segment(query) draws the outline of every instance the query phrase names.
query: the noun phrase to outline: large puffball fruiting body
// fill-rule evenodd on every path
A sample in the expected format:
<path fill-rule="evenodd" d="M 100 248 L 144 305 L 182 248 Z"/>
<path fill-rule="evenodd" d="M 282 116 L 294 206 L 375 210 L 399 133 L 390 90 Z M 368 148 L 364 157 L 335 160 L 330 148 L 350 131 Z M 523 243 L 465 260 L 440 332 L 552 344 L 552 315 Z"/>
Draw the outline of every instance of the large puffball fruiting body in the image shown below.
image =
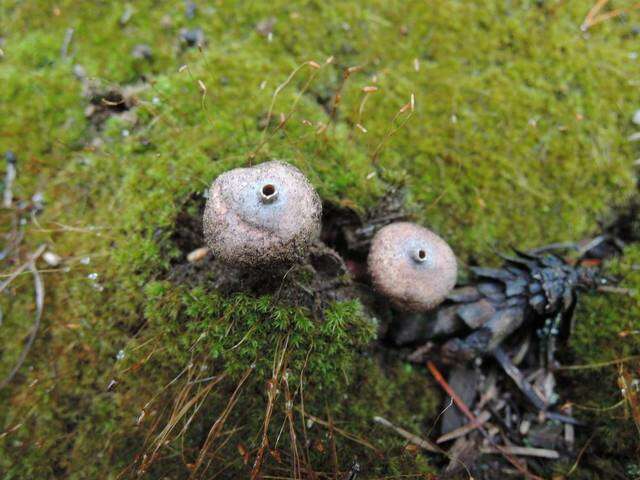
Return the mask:
<path fill-rule="evenodd" d="M 203 220 L 205 241 L 215 257 L 227 263 L 245 266 L 256 266 L 279 263 L 291 263 L 301 258 L 318 235 L 320 227 L 321 203 L 319 196 L 305 176 L 295 167 L 280 161 L 271 161 L 252 167 L 234 169 L 219 176 L 212 185 L 206 205 Z"/>
<path fill-rule="evenodd" d="M 446 242 L 433 232 L 418 225 L 406 222 L 397 222 L 384 227 L 374 236 L 368 259 L 368 265 L 374 287 L 380 293 L 385 296 L 399 309 L 409 311 L 426 311 L 440 304 L 456 284 L 457 272 L 457 263 L 454 253 Z"/>

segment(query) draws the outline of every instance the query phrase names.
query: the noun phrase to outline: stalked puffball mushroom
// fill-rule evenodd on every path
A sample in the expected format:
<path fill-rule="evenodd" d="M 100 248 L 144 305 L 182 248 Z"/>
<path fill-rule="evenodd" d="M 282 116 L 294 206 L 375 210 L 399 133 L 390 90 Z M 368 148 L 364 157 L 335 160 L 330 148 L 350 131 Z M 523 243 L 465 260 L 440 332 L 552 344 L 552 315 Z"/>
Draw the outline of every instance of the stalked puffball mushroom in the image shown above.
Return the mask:
<path fill-rule="evenodd" d="M 247 267 L 291 263 L 303 257 L 309 246 L 319 234 L 321 210 L 320 198 L 306 177 L 295 167 L 280 161 L 271 161 L 247 168 L 238 168 L 220 175 L 212 185 L 204 212 L 203 223 L 205 240 L 213 255 L 224 262 Z"/>
<path fill-rule="evenodd" d="M 432 231 L 412 223 L 398 222 L 383 227 L 373 239 L 368 259 L 368 265 L 374 287 L 380 293 L 385 296 L 399 309 L 409 311 L 427 311 L 442 302 L 455 285 L 457 274 L 457 265 L 455 255 L 447 243 Z"/>

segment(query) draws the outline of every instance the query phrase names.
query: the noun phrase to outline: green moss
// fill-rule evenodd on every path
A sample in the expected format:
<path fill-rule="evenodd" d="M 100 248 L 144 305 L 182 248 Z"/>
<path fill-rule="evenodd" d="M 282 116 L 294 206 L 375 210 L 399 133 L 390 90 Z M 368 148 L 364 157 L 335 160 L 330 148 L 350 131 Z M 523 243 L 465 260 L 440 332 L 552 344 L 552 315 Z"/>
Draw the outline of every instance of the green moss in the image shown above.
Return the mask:
<path fill-rule="evenodd" d="M 619 288 L 629 289 L 626 293 L 614 293 L 594 295 L 583 298 L 576 313 L 576 328 L 571 340 L 570 354 L 565 363 L 573 365 L 570 370 L 559 372 L 569 398 L 575 403 L 574 412 L 591 425 L 590 431 L 583 431 L 580 439 L 584 442 L 592 435 L 589 453 L 578 471 L 580 478 L 596 478 L 607 470 L 631 468 L 640 446 L 638 432 L 630 415 L 630 406 L 625 400 L 620 383 L 621 375 L 629 373 L 634 379 L 640 364 L 640 339 L 637 320 L 640 310 L 639 297 L 640 275 L 636 267 L 640 258 L 640 248 L 635 244 L 626 248 L 623 256 L 607 264 L 607 273 L 620 280 Z"/>
<path fill-rule="evenodd" d="M 373 332 L 354 303 L 333 304 L 321 320 L 269 297 L 223 296 L 203 284 L 185 286 L 166 282 L 167 272 L 185 256 L 172 241 L 179 212 L 223 170 L 277 156 L 292 162 L 307 173 L 324 198 L 362 211 L 375 203 L 391 186 L 405 185 L 415 219 L 449 238 L 462 262 L 471 257 L 491 261 L 493 250 L 580 238 L 593 232 L 597 218 L 634 191 L 632 128 L 629 118 L 640 103 L 640 94 L 632 82 L 638 67 L 630 55 L 638 48 L 630 16 L 606 22 L 584 35 L 577 29 L 593 2 L 586 0 L 558 4 L 546 2 L 359 2 L 199 4 L 194 19 L 184 16 L 184 2 L 105 2 L 89 5 L 68 1 L 4 2 L 0 8 L 0 33 L 4 55 L 0 60 L 0 151 L 14 149 L 19 159 L 15 198 L 25 200 L 42 191 L 46 207 L 35 223 L 27 214 L 19 260 L 10 255 L 1 269 L 11 271 L 43 242 L 66 260 L 62 268 L 45 273 L 46 309 L 39 337 L 17 379 L 0 394 L 0 435 L 0 468 L 7 478 L 41 477 L 114 478 L 135 460 L 157 420 L 161 426 L 187 378 L 163 388 L 192 362 L 213 375 L 228 373 L 185 432 L 186 458 L 192 459 L 249 365 L 256 364 L 227 423 L 241 428 L 225 443 L 224 457 L 238 471 L 246 468 L 236 450 L 239 442 L 256 452 L 266 403 L 265 389 L 275 356 L 286 340 L 291 386 L 304 376 L 307 411 L 373 443 L 382 456 L 335 433 L 339 468 L 346 469 L 355 456 L 367 468 L 365 476 L 430 470 L 429 460 L 406 453 L 399 438 L 371 422 L 377 414 L 421 435 L 429 431 L 439 398 L 421 370 L 408 372 L 396 359 L 380 360 L 367 345 Z M 617 336 L 632 329 L 637 297 L 611 296 L 591 298 L 577 313 L 578 329 L 573 342 L 576 363 L 606 361 L 638 351 L 637 335 Z M 33 282 L 24 274 L 2 293 L 3 339 L 0 374 L 7 372 L 17 357 L 34 314 Z M 85 116 L 87 84 L 73 74 L 81 64 L 88 78 L 110 87 L 145 83 L 131 112 L 110 118 L 98 126 Z M 594 373 L 575 372 L 575 384 L 603 385 L 598 405 L 617 399 L 614 367 Z M 186 474 L 177 439 L 154 467 L 178 478 Z M 309 434 L 323 445 L 311 453 L 315 466 L 331 464 L 329 431 L 316 423 Z M 313 59 L 324 67 L 303 66 L 275 100 L 273 121 L 265 133 L 263 123 L 275 89 L 300 64 Z M 603 451 L 611 452 L 632 437 L 619 434 L 629 423 L 609 422 Z M 180 29 L 202 27 L 207 41 L 202 51 L 180 45 Z M 337 116 L 324 134 L 316 131 L 331 120 L 325 110 L 338 88 L 342 94 Z M 269 436 L 277 438 L 287 410 L 280 396 Z M 632 249 L 620 265 L 633 289 L 637 283 Z M 134 59 L 130 51 L 141 42 L 153 47 L 153 61 Z M 271 37 L 255 30 L 259 21 L 276 18 Z M 407 111 L 393 119 L 413 93 L 417 104 L 411 117 Z M 0 213 L 7 232 L 16 225 L 13 210 Z M 287 461 L 291 446 L 284 433 L 279 445 Z M 363 86 L 378 86 L 363 105 Z M 284 129 L 275 129 L 281 113 L 290 114 Z M 345 67 L 360 66 L 342 86 Z M 153 406 L 137 426 L 142 407 L 153 399 Z M 74 30 L 64 59 L 61 50 L 70 29 Z M 113 378 L 120 382 L 114 391 L 106 391 Z"/>
<path fill-rule="evenodd" d="M 637 354 L 640 350 L 640 338 L 637 319 L 640 314 L 640 271 L 636 268 L 640 261 L 640 247 L 634 244 L 625 249 L 622 256 L 607 264 L 606 274 L 616 280 L 617 286 L 622 289 L 620 293 L 611 293 L 587 296 L 579 305 L 575 331 L 571 341 L 572 350 L 576 357 L 584 363 L 602 363 Z"/>

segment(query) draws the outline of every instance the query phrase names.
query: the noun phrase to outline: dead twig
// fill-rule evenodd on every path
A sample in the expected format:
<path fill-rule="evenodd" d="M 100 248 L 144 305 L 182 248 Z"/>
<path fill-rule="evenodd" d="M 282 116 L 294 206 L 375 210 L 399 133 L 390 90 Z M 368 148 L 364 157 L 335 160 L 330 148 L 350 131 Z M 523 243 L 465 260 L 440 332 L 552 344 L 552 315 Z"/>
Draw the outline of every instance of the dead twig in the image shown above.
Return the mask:
<path fill-rule="evenodd" d="M 0 390 L 7 386 L 13 379 L 23 364 L 33 344 L 40 326 L 44 303 L 44 298 L 45 292 L 42 278 L 35 265 L 35 260 L 44 250 L 44 245 L 39 248 L 26 265 L 26 267 L 33 273 L 34 279 L 36 310 L 33 325 L 27 341 L 20 354 L 16 363 L 7 376 L 0 383 Z M 0 291 L 13 279 L 11 278 L 3 284 L 3 286 Z"/>
<path fill-rule="evenodd" d="M 542 411 L 546 411 L 547 407 L 546 401 L 542 398 L 539 395 L 526 380 L 518 368 L 513 364 L 504 350 L 498 346 L 492 352 L 494 357 L 505 372 L 514 382 L 529 401 L 537 408 Z"/>
<path fill-rule="evenodd" d="M 4 291 L 5 288 L 17 277 L 23 272 L 28 269 L 33 263 L 35 266 L 35 261 L 39 258 L 46 249 L 46 245 L 42 244 L 30 257 L 29 260 L 12 272 L 7 278 L 4 282 L 0 283 L 0 292 Z"/>
<path fill-rule="evenodd" d="M 560 456 L 558 452 L 554 450 L 519 446 L 508 446 L 507 445 L 498 447 L 484 447 L 480 449 L 483 454 L 500 454 L 507 451 L 510 454 L 518 456 L 526 456 L 551 459 L 558 459 Z"/>
<path fill-rule="evenodd" d="M 539 411 L 543 412 L 546 417 L 565 423 L 576 425 L 581 423 L 571 417 L 555 412 L 549 411 L 547 402 L 539 395 L 525 378 L 521 371 L 513 364 L 504 350 L 500 347 L 496 347 L 493 352 L 494 357 L 505 372 L 514 382 L 525 396 Z"/>
<path fill-rule="evenodd" d="M 446 381 L 435 365 L 432 361 L 427 361 L 427 367 L 436 381 L 454 401 L 458 407 L 474 425 L 478 425 L 478 420 L 465 403 L 450 386 Z M 533 474 L 527 470 L 526 466 L 516 459 L 507 451 L 499 445 L 496 444 L 494 440 L 482 426 L 476 427 L 502 455 L 510 463 L 525 477 L 534 480 L 543 480 L 542 478 Z"/>
<path fill-rule="evenodd" d="M 391 429 L 397 433 L 402 437 L 411 443 L 427 451 L 435 453 L 444 453 L 442 449 L 430 441 L 423 439 L 400 427 L 397 427 L 388 420 L 382 417 L 377 416 L 373 418 L 374 422 Z"/>
<path fill-rule="evenodd" d="M 11 208 L 13 199 L 13 193 L 12 189 L 16 176 L 16 158 L 12 151 L 6 153 L 6 165 L 5 182 L 3 196 L 3 206 L 6 208 Z"/>
<path fill-rule="evenodd" d="M 469 423 L 451 431 L 441 436 L 436 440 L 436 444 L 440 444 L 458 438 L 467 434 L 476 429 L 480 426 L 487 422 L 491 417 L 491 413 L 485 410 L 480 413 L 477 417 L 477 424 Z"/>

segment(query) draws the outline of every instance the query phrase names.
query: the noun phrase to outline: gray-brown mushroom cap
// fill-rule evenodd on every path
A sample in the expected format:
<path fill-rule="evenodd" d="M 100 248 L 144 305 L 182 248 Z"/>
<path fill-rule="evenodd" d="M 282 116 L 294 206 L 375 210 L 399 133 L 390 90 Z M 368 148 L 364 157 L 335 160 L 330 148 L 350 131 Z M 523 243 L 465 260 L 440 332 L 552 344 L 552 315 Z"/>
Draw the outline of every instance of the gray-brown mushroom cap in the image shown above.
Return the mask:
<path fill-rule="evenodd" d="M 281 161 L 271 161 L 252 167 L 234 169 L 219 176 L 214 182 L 210 190 L 203 218 L 205 240 L 213 255 L 225 262 L 245 266 L 255 266 L 278 263 L 289 263 L 300 259 L 318 235 L 320 227 L 321 205 L 319 196 L 305 176 L 295 167 Z"/>
<path fill-rule="evenodd" d="M 426 311 L 438 305 L 455 286 L 457 274 L 457 264 L 455 256 L 448 244 L 440 237 L 426 228 L 407 222 L 397 222 L 384 227 L 377 233 L 373 239 L 368 259 L 368 265 L 373 284 L 376 290 L 385 296 L 399 309 L 411 311 Z"/>

